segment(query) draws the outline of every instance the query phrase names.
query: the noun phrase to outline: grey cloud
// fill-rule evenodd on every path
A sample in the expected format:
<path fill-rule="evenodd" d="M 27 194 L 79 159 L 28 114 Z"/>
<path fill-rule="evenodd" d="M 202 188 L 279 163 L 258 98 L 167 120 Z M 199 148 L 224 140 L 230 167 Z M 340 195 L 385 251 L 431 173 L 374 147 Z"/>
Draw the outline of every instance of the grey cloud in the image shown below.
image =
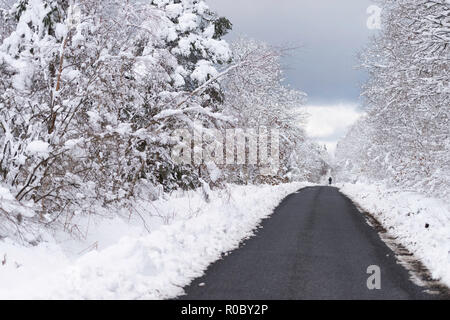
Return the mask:
<path fill-rule="evenodd" d="M 360 85 L 366 77 L 364 71 L 354 69 L 358 62 L 356 58 L 357 52 L 364 47 L 372 31 L 366 27 L 367 15 L 366 10 L 373 2 L 368 0 L 242 0 L 238 1 L 222 0 L 208 0 L 209 5 L 221 15 L 228 17 L 234 23 L 234 29 L 229 38 L 233 38 L 240 35 L 245 35 L 277 45 L 302 46 L 283 61 L 286 67 L 286 82 L 293 87 L 304 91 L 309 94 L 309 102 L 319 104 L 331 104 L 339 102 L 357 102 L 359 97 Z"/>

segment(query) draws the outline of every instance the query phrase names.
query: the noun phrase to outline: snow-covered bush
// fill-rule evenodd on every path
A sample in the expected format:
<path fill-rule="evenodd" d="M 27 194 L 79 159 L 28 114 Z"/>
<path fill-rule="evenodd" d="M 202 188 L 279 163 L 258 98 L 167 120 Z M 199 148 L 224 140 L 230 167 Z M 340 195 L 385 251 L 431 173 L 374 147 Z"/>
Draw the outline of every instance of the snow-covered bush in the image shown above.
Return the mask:
<path fill-rule="evenodd" d="M 168 7 L 157 1 L 146 4 L 129 4 L 118 1 L 78 1 L 77 6 L 81 13 L 78 23 L 68 25 L 69 1 L 20 0 L 4 15 L 7 22 L 15 21 L 14 31 L 3 40 L 0 49 L 0 133 L 0 172 L 2 182 L 9 187 L 17 200 L 39 202 L 43 221 L 51 222 L 63 212 L 72 212 L 75 205 L 83 211 L 89 209 L 90 201 L 101 201 L 105 204 L 133 195 L 136 184 L 142 179 L 168 189 L 195 186 L 195 168 L 179 168 L 171 161 L 170 150 L 174 142 L 170 135 L 174 128 L 190 126 L 194 120 L 202 121 L 207 125 L 218 120 L 218 111 L 206 105 L 211 98 L 208 85 L 200 87 L 218 73 L 214 65 L 228 61 L 230 55 L 228 46 L 212 26 L 220 20 L 200 1 L 184 1 Z M 189 78 L 192 83 L 188 88 L 184 83 Z M 172 10 L 176 5 L 179 17 Z M 175 40 L 185 45 L 174 45 Z"/>

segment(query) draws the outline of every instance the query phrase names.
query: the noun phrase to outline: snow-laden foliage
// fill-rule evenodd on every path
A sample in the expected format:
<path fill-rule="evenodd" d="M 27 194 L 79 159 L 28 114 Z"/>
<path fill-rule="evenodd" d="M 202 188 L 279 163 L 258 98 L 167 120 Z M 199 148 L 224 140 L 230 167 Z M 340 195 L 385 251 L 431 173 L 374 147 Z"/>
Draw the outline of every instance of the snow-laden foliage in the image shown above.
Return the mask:
<path fill-rule="evenodd" d="M 390 184 L 418 190 L 441 197 L 447 197 L 450 189 L 450 133 L 449 129 L 450 103 L 449 63 L 450 49 L 450 6 L 447 0 L 383 0 L 383 29 L 372 41 L 370 46 L 362 56 L 362 64 L 369 72 L 370 78 L 365 87 L 364 93 L 369 114 L 355 126 L 338 146 L 337 157 L 341 174 L 351 170 L 353 179 L 362 178 L 384 180 Z"/>
<path fill-rule="evenodd" d="M 233 170 L 201 165 L 174 161 L 171 150 L 180 140 L 173 134 L 176 129 L 198 130 L 199 126 L 208 129 L 224 130 L 228 128 L 263 125 L 282 128 L 283 134 L 282 165 L 281 174 L 284 181 L 308 177 L 315 179 L 324 165 L 313 145 L 305 142 L 304 134 L 297 126 L 292 108 L 300 105 L 303 95 L 281 86 L 281 71 L 277 55 L 268 49 L 253 47 L 253 53 L 238 50 L 234 57 L 228 43 L 221 39 L 231 28 L 231 23 L 210 10 L 203 0 L 156 0 L 143 2 L 114 0 L 80 0 L 75 2 L 64 0 L 18 0 L 7 10 L 3 8 L 10 0 L 3 0 L 0 33 L 0 184 L 13 195 L 16 207 L 26 206 L 38 214 L 23 215 L 17 210 L 2 210 L 1 214 L 17 224 L 36 221 L 50 225 L 57 221 L 69 232 L 78 232 L 72 218 L 79 214 L 91 213 L 94 204 L 111 205 L 118 202 L 130 201 L 144 191 L 146 198 L 156 198 L 164 192 L 180 189 L 191 189 L 202 186 L 207 199 L 210 186 L 220 186 L 222 180 L 237 181 L 229 175 L 237 174 Z M 236 95 L 230 85 L 239 85 L 239 73 L 245 73 L 249 83 Z M 262 114 L 257 122 L 246 121 L 256 112 Z M 253 177 L 248 182 L 264 182 Z M 316 158 L 306 160 L 312 153 Z"/>
<path fill-rule="evenodd" d="M 199 87 L 218 72 L 213 65 L 229 60 L 230 54 L 227 44 L 219 39 L 221 35 L 210 31 L 218 19 L 201 1 L 185 1 L 179 4 L 179 19 L 169 10 L 161 10 L 161 3 L 155 4 L 129 5 L 120 1 L 81 1 L 76 3 L 82 14 L 79 23 L 73 25 L 68 23 L 69 2 L 64 1 L 20 0 L 5 15 L 6 21 L 15 21 L 15 29 L 3 42 L 0 48 L 1 91 L 0 102 L 0 145 L 2 152 L 0 160 L 0 171 L 3 183 L 9 187 L 18 201 L 32 200 L 41 205 L 43 218 L 49 222 L 69 206 L 75 205 L 87 211 L 90 199 L 102 199 L 106 203 L 133 195 L 136 184 L 143 179 L 155 186 L 162 185 L 166 188 L 194 187 L 196 171 L 192 168 L 179 168 L 170 160 L 171 128 L 178 126 L 189 127 L 194 119 L 209 124 L 221 115 L 206 104 L 212 99 L 205 89 L 192 93 L 180 89 L 180 74 Z M 192 34 L 196 41 L 182 50 L 176 45 L 168 46 L 168 42 L 180 41 Z M 185 15 L 191 17 L 191 23 L 186 22 Z M 187 26 L 180 26 L 179 20 L 185 21 Z"/>
<path fill-rule="evenodd" d="M 280 136 L 280 168 L 273 178 L 263 177 L 257 168 L 251 166 L 244 168 L 238 166 L 231 169 L 233 174 L 228 175 L 238 181 L 256 182 L 274 179 L 280 181 L 291 181 L 295 180 L 319 182 L 321 176 L 325 174 L 329 165 L 324 161 L 326 157 L 323 152 L 316 144 L 309 141 L 301 126 L 307 117 L 300 107 L 304 104 L 306 95 L 302 92 L 290 88 L 283 84 L 283 72 L 280 61 L 285 51 L 251 39 L 242 38 L 232 43 L 233 59 L 237 67 L 229 72 L 228 76 L 222 81 L 225 97 L 225 114 L 235 119 L 235 125 L 239 128 L 275 128 L 279 130 Z"/>
<path fill-rule="evenodd" d="M 171 0 L 152 0 L 150 2 L 160 9 L 164 11 L 166 16 L 171 22 L 165 31 L 164 41 L 158 44 L 157 48 L 164 50 L 168 50 L 176 57 L 179 64 L 171 76 L 175 86 L 182 88 L 188 91 L 192 91 L 211 77 L 217 76 L 218 72 L 215 65 L 229 62 L 230 58 L 230 51 L 226 41 L 220 40 L 228 31 L 231 27 L 231 23 L 226 18 L 218 18 L 215 13 L 211 11 L 203 1 L 195 0 L 187 0 L 183 1 Z M 212 98 L 220 99 L 220 91 L 215 88 L 217 90 L 211 90 Z"/>
<path fill-rule="evenodd" d="M 4 38 L 8 37 L 13 30 L 14 25 L 10 19 L 8 19 L 9 13 L 8 15 L 9 10 L 14 2 L 14 0 L 0 0 L 0 43 L 2 42 Z"/>

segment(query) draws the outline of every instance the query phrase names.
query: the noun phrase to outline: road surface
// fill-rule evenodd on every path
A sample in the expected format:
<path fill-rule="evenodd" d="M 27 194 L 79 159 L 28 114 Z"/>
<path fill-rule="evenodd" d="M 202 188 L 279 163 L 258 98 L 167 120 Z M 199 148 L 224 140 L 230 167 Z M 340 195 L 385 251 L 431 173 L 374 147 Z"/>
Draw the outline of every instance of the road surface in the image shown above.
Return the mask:
<path fill-rule="evenodd" d="M 397 262 L 394 254 L 380 238 L 376 231 L 368 225 L 363 214 L 359 212 L 352 202 L 333 187 L 314 187 L 304 189 L 287 197 L 275 211 L 271 218 L 264 221 L 255 236 L 243 243 L 241 247 L 210 266 L 204 276 L 196 280 L 185 290 L 187 294 L 179 299 L 194 300 L 250 300 L 269 300 L 276 299 L 287 300 L 310 299 L 434 299 L 440 297 L 425 293 L 426 288 L 419 287 L 411 281 L 408 271 Z M 367 268 L 374 265 L 381 268 L 381 290 L 368 290 L 367 281 L 371 275 L 367 273 Z"/>

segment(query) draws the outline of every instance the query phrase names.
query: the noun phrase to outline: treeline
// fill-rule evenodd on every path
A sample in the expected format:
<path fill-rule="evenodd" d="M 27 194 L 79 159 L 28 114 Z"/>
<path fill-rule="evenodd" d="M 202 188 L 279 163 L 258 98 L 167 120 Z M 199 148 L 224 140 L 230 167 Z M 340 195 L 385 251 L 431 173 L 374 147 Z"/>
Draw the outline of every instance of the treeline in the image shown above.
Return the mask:
<path fill-rule="evenodd" d="M 154 0 L 142 2 L 111 0 L 78 0 L 75 7 L 65 0 L 19 0 L 9 8 L 3 8 L 0 21 L 0 183 L 8 193 L 8 207 L 3 200 L 0 217 L 12 224 L 21 224 L 25 220 L 52 224 L 69 220 L 73 215 L 89 212 L 95 204 L 108 205 L 130 201 L 139 194 L 154 198 L 176 189 L 220 187 L 227 183 L 275 183 L 308 179 L 317 182 L 329 166 L 323 159 L 324 151 L 308 140 L 299 125 L 302 115 L 296 108 L 304 103 L 304 94 L 282 85 L 281 50 L 245 38 L 230 45 L 221 38 L 231 30 L 231 22 L 211 11 L 203 0 Z M 172 134 L 177 129 L 197 130 L 199 125 L 203 128 L 224 131 L 230 128 L 274 128 L 280 131 L 280 164 L 277 172 L 268 178 L 259 172 L 259 167 L 232 166 L 203 163 L 199 165 L 175 162 L 170 152 L 181 141 Z M 39 214 L 21 214 L 24 205 Z"/>
<path fill-rule="evenodd" d="M 372 40 L 370 45 L 361 57 L 362 66 L 369 72 L 369 80 L 365 86 L 363 94 L 368 115 L 358 122 L 338 146 L 337 153 L 338 171 L 342 179 L 349 177 L 354 180 L 384 181 L 390 185 L 407 188 L 443 198 L 448 198 L 450 189 L 450 132 L 449 128 L 450 102 L 449 66 L 450 48 L 450 6 L 447 0 L 384 0 L 378 2 L 383 9 L 382 30 Z"/>

